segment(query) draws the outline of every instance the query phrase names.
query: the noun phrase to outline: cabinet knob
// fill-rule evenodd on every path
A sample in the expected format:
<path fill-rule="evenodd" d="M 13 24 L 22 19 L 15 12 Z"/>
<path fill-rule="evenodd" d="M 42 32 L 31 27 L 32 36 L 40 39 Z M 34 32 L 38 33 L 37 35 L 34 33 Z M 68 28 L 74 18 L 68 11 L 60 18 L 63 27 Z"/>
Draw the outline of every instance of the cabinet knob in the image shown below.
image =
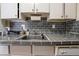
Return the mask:
<path fill-rule="evenodd" d="M 38 11 L 38 9 L 35 10 Z"/>

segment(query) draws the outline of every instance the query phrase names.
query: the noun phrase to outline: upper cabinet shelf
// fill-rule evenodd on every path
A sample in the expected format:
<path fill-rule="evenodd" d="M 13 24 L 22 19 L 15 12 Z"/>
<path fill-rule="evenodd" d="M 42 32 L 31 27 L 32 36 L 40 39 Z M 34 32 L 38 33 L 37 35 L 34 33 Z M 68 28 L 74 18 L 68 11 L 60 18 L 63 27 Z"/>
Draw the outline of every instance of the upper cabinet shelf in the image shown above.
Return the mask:
<path fill-rule="evenodd" d="M 13 19 L 17 18 L 18 14 L 17 16 L 17 9 L 18 11 L 17 7 L 17 3 L 1 3 L 1 19 Z"/>

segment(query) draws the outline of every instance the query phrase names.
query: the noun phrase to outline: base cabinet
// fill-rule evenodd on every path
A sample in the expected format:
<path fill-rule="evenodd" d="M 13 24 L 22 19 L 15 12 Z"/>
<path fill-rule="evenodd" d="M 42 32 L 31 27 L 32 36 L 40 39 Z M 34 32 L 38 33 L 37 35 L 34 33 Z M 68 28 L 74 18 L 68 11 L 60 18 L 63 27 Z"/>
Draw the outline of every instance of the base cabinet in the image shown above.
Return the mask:
<path fill-rule="evenodd" d="M 12 46 L 11 45 L 10 50 L 11 55 L 24 55 L 22 56 L 26 55 L 24 56 L 30 56 L 31 54 L 31 47 L 29 46 Z"/>
<path fill-rule="evenodd" d="M 59 47 L 57 51 L 57 55 L 60 56 L 79 56 L 79 48 L 73 47 L 69 48 L 71 47 Z"/>
<path fill-rule="evenodd" d="M 8 55 L 9 54 L 8 47 L 9 46 L 0 46 L 0 55 Z"/>
<path fill-rule="evenodd" d="M 54 54 L 54 47 L 52 46 L 33 46 L 33 55 L 36 56 L 53 56 Z"/>

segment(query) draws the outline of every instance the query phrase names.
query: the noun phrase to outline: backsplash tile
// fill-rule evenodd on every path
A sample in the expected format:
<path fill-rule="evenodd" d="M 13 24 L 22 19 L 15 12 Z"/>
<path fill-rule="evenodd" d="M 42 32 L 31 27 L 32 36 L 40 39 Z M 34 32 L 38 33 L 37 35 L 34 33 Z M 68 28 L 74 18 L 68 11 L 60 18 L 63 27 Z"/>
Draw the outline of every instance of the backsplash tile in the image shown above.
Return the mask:
<path fill-rule="evenodd" d="M 21 31 L 22 30 L 21 25 L 21 24 L 25 24 L 27 30 L 28 28 L 31 34 L 32 33 L 35 31 L 39 33 L 45 33 L 49 34 L 58 33 L 60 34 L 65 33 L 66 29 L 65 31 L 66 23 L 54 23 L 50 22 L 50 23 L 46 21 L 48 20 L 44 19 L 40 20 L 42 21 L 34 21 L 28 20 L 25 22 L 13 22 L 13 26 L 11 27 L 11 31 Z M 55 28 L 52 28 L 52 25 L 55 24 Z"/>
<path fill-rule="evenodd" d="M 79 39 L 79 34 L 75 34 L 78 33 L 79 33 L 79 21 L 73 20 L 74 21 L 70 21 L 66 23 L 66 35 L 67 33 L 69 37 L 70 36 L 75 37 Z M 74 33 L 69 33 L 72 32 Z"/>
<path fill-rule="evenodd" d="M 74 21 L 67 22 L 66 25 L 66 31 L 69 32 L 79 32 L 79 21 L 78 21 L 72 20 Z"/>

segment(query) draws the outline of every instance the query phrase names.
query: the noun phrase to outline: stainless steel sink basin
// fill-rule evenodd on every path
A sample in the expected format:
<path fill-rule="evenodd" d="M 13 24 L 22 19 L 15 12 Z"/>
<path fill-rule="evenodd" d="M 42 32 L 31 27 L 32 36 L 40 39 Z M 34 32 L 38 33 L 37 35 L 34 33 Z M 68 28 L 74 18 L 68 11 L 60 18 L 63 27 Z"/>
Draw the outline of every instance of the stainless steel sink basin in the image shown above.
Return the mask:
<path fill-rule="evenodd" d="M 27 36 L 26 35 L 16 38 L 19 40 L 47 40 L 47 38 L 43 35 L 31 35 Z"/>

